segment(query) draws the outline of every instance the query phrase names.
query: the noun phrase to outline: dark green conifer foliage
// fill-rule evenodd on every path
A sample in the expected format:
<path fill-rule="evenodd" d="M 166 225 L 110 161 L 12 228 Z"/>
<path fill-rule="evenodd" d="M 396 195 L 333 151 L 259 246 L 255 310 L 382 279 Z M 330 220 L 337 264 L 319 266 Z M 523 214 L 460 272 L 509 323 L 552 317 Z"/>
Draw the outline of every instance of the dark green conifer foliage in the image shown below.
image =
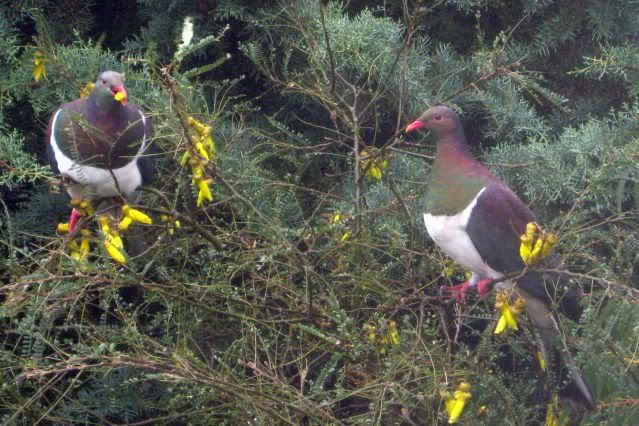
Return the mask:
<path fill-rule="evenodd" d="M 597 398 L 599 410 L 581 417 L 565 407 L 562 415 L 582 424 L 634 424 L 639 412 L 639 363 L 636 352 L 639 323 L 639 43 L 639 8 L 636 1 L 473 0 L 348 2 L 215 0 L 98 2 L 28 0 L 0 9 L 0 422 L 5 424 L 123 424 L 128 423 L 257 424 L 446 424 L 441 394 L 463 380 L 471 383 L 473 396 L 461 419 L 464 424 L 543 424 L 549 399 L 557 389 L 537 368 L 532 330 L 524 316 L 522 331 L 495 337 L 493 299 L 458 307 L 437 297 L 439 286 L 464 280 L 425 236 L 420 209 L 434 148 L 430 135 L 403 136 L 400 129 L 427 107 L 445 101 L 461 114 L 472 149 L 518 192 L 546 226 L 562 235 L 557 250 L 572 278 L 587 292 L 581 325 L 564 321 L 565 337 Z M 82 268 L 68 256 L 68 240 L 55 234 L 55 224 L 68 214 L 67 196 L 49 192 L 55 175 L 45 163 L 45 124 L 56 105 L 78 98 L 79 89 L 106 68 L 125 73 L 131 99 L 152 115 L 156 131 L 156 179 L 143 195 L 155 225 L 137 228 L 148 248 L 120 268 L 99 251 L 96 237 L 90 262 Z M 178 166 L 188 143 L 187 115 L 211 125 L 219 153 L 211 174 L 215 201 L 197 209 L 189 169 Z M 48 75 L 36 82 L 32 79 L 35 50 L 43 51 Z M 189 46 L 179 48 L 187 16 L 194 26 Z M 182 226 L 172 230 L 159 219 L 161 213 L 176 214 Z M 371 161 L 389 161 L 379 180 L 370 175 Z M 390 344 L 391 320 L 396 323 L 401 343 Z M 116 26 L 99 22 L 112 12 Z"/>

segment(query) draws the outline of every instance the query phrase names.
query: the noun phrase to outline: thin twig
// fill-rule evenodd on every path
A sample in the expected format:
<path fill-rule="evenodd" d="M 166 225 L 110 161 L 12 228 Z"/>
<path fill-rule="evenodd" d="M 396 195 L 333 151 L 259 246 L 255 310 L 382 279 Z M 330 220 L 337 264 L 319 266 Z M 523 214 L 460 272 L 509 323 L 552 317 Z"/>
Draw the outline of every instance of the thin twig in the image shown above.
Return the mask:
<path fill-rule="evenodd" d="M 329 36 L 326 26 L 325 21 L 324 10 L 324 6 L 321 1 L 319 7 L 320 12 L 322 28 L 323 28 L 324 37 L 329 58 L 330 69 L 332 77 L 330 83 L 330 93 L 333 94 L 335 93 L 335 87 L 336 77 L 335 64 L 332 50 L 330 45 Z"/>

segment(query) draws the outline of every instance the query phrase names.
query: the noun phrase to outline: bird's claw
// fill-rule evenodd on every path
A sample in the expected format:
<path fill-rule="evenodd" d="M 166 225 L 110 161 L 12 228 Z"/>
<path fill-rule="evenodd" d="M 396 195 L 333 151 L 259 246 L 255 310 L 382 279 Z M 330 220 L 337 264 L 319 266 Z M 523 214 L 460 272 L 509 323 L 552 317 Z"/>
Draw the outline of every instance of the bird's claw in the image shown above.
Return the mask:
<path fill-rule="evenodd" d="M 457 302 L 458 303 L 462 304 L 465 300 L 468 289 L 472 287 L 472 284 L 468 281 L 467 281 L 459 285 L 442 287 L 441 290 L 442 295 L 454 296 Z"/>
<path fill-rule="evenodd" d="M 474 289 L 477 293 L 480 298 L 484 298 L 489 294 L 491 290 L 491 286 L 489 285 L 492 281 L 492 279 L 487 278 L 478 280 L 475 286 L 470 280 L 456 286 L 452 286 L 442 287 L 441 290 L 442 295 L 454 295 L 456 302 L 462 304 L 465 300 L 469 289 Z"/>
<path fill-rule="evenodd" d="M 73 232 L 78 221 L 83 215 L 82 214 L 78 209 L 74 208 L 73 207 L 69 220 L 68 228 L 70 233 Z"/>
<path fill-rule="evenodd" d="M 89 216 L 95 214 L 90 200 L 78 199 L 72 199 L 71 203 L 72 207 L 72 211 L 70 216 L 68 228 L 70 233 L 73 232 L 78 221 L 82 216 Z"/>
<path fill-rule="evenodd" d="M 493 280 L 488 278 L 483 278 L 485 279 L 481 279 L 477 282 L 476 289 L 477 292 L 479 297 L 482 298 L 486 297 L 491 291 L 491 289 L 492 285 L 490 285 Z"/>

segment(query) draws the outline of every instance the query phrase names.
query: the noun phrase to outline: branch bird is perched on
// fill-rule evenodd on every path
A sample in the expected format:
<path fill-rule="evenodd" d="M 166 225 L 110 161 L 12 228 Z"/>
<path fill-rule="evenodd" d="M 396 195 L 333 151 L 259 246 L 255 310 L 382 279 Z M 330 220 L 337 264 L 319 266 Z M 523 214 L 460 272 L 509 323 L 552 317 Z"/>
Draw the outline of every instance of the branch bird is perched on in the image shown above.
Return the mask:
<path fill-rule="evenodd" d="M 468 287 L 477 287 L 480 294 L 485 295 L 488 290 L 485 285 L 490 279 L 500 278 L 506 274 L 524 270 L 525 266 L 519 251 L 521 241 L 520 236 L 526 234 L 526 224 L 537 221 L 532 212 L 507 185 L 474 158 L 467 144 L 465 134 L 458 116 L 446 106 L 436 106 L 427 110 L 416 120 L 406 127 L 406 132 L 411 132 L 421 128 L 431 130 L 436 140 L 436 156 L 432 167 L 426 200 L 425 225 L 430 236 L 441 249 L 458 263 L 470 270 L 473 275 L 469 282 L 455 289 L 463 294 Z M 569 284 L 560 276 L 549 277 L 535 271 L 529 271 L 515 282 L 508 280 L 497 285 L 504 287 L 513 287 L 524 298 L 528 315 L 535 326 L 539 339 L 540 352 L 548 364 L 558 371 L 558 379 L 568 378 L 568 382 L 560 394 L 579 406 L 594 410 L 594 399 L 564 344 L 560 343 L 561 333 L 557 313 L 552 310 L 554 295 Z M 559 302 L 565 313 L 574 320 L 578 320 L 580 313 L 578 303 L 583 294 L 576 286 L 567 290 Z M 557 257 L 552 257 L 547 261 L 551 264 L 558 263 Z"/>
<path fill-rule="evenodd" d="M 67 182 L 67 189 L 76 207 L 80 200 L 92 200 L 114 196 L 129 197 L 141 184 L 149 181 L 152 167 L 150 158 L 145 153 L 153 134 L 151 119 L 145 116 L 141 107 L 128 102 L 128 92 L 123 83 L 123 75 L 113 71 L 105 71 L 100 74 L 95 83 L 95 88 L 87 99 L 80 99 L 61 105 L 53 114 L 49 122 L 47 133 L 47 152 L 52 166 Z M 81 214 L 80 210 L 74 207 L 69 223 L 69 230 L 72 231 Z"/>

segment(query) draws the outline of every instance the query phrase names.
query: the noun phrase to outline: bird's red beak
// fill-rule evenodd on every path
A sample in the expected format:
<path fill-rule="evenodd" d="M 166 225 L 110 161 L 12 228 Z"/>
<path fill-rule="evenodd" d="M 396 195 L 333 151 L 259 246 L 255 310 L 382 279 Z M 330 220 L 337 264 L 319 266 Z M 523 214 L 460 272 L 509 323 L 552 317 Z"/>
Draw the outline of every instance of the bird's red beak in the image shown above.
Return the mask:
<path fill-rule="evenodd" d="M 126 105 L 128 101 L 128 92 L 126 88 L 122 85 L 114 85 L 111 89 L 112 92 L 115 100 L 121 102 L 122 105 Z"/>
<path fill-rule="evenodd" d="M 405 132 L 408 133 L 418 129 L 424 127 L 424 123 L 422 121 L 416 120 L 415 121 L 411 123 L 406 127 Z"/>

